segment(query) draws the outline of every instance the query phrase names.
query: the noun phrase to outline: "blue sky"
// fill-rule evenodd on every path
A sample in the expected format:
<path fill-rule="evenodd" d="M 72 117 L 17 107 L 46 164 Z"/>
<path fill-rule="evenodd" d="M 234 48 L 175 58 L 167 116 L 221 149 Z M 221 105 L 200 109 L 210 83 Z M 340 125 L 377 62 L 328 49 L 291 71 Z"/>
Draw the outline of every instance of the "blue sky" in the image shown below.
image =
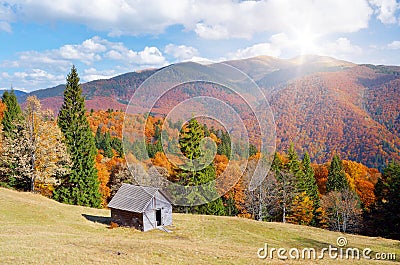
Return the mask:
<path fill-rule="evenodd" d="M 65 82 L 65 77 L 73 63 L 77 66 L 82 82 L 111 77 L 123 73 L 148 68 L 160 67 L 177 62 L 191 60 L 197 61 L 208 60 L 216 61 L 245 58 L 261 55 L 267 55 L 282 58 L 290 58 L 303 54 L 313 54 L 326 55 L 358 63 L 400 65 L 400 3 L 395 0 L 277 0 L 246 1 L 216 0 L 75 0 L 11 0 L 0 2 L 0 88 L 13 88 L 28 91 L 50 87 Z"/>

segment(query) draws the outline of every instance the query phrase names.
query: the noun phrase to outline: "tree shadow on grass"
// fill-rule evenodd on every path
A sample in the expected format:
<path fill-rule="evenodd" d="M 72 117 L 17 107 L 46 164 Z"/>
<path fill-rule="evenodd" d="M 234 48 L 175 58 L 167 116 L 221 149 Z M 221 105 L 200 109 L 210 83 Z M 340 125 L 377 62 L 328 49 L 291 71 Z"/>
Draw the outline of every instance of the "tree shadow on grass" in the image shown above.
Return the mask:
<path fill-rule="evenodd" d="M 328 248 L 329 246 L 330 245 L 335 246 L 336 242 L 334 242 L 330 243 L 316 240 L 308 238 L 300 238 L 299 243 L 300 241 L 301 247 L 306 248 L 314 248 L 319 249 Z"/>
<path fill-rule="evenodd" d="M 92 222 L 97 223 L 105 224 L 106 225 L 110 225 L 111 221 L 111 217 L 100 216 L 96 216 L 92 215 L 82 214 L 83 217 Z"/>

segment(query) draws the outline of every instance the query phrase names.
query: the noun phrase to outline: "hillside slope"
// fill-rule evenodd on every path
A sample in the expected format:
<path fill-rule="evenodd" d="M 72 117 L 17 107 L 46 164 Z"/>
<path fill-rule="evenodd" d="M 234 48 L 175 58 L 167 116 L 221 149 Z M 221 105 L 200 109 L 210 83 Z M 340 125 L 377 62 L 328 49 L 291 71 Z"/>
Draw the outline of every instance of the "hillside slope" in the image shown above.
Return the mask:
<path fill-rule="evenodd" d="M 239 218 L 194 215 L 174 214 L 174 224 L 170 229 L 174 232 L 168 233 L 157 230 L 144 233 L 127 228 L 108 229 L 105 223 L 109 222 L 110 211 L 76 206 L 64 205 L 35 194 L 18 192 L 0 188 L 0 199 L 2 203 L 0 210 L 0 264 L 7 264 L 289 264 L 337 264 L 338 260 L 332 260 L 327 257 L 323 260 L 313 261 L 306 260 L 298 261 L 261 260 L 257 258 L 257 250 L 268 243 L 270 247 L 295 248 L 315 247 L 319 250 L 331 244 L 335 247 L 337 238 L 343 234 L 313 228 L 279 223 L 268 223 Z M 400 241 L 349 235 L 345 235 L 348 241 L 348 247 L 370 248 L 375 252 L 395 253 L 400 258 Z M 386 262 L 361 259 L 360 261 L 346 260 L 340 261 L 340 264 L 394 264 L 394 262 Z"/>
<path fill-rule="evenodd" d="M 281 149 L 287 149 L 292 140 L 301 152 L 308 151 L 313 160 L 318 163 L 323 163 L 329 160 L 333 152 L 339 152 L 343 158 L 363 163 L 371 167 L 380 167 L 393 159 L 400 160 L 400 135 L 399 131 L 400 117 L 400 107 L 398 103 L 400 99 L 400 80 L 393 76 L 384 75 L 364 66 L 357 66 L 341 71 L 316 73 L 297 79 L 282 86 L 266 91 L 274 114 L 277 128 L 277 146 Z M 380 80 L 380 84 L 371 84 Z"/>

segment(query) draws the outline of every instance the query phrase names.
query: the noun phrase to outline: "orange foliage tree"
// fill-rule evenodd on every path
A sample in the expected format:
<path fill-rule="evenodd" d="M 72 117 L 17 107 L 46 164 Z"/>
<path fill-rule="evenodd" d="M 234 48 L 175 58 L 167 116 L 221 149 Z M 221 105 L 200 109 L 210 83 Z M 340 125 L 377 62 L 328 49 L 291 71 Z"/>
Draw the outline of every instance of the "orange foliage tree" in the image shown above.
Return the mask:
<path fill-rule="evenodd" d="M 314 170 L 314 176 L 316 180 L 319 192 L 322 195 L 326 194 L 326 185 L 328 174 L 328 169 L 329 165 L 325 164 L 313 164 L 311 165 Z"/>
<path fill-rule="evenodd" d="M 152 164 L 155 166 L 157 166 L 162 167 L 166 169 L 170 177 L 170 179 L 173 179 L 173 176 L 175 176 L 174 165 L 170 162 L 169 161 L 164 152 L 157 152 L 152 160 Z"/>
<path fill-rule="evenodd" d="M 354 183 L 354 188 L 363 204 L 364 207 L 368 209 L 375 201 L 374 186 L 376 184 L 378 176 L 380 175 L 376 169 L 371 169 L 360 163 L 352 161 L 344 160 L 343 163 L 344 169 L 349 179 L 349 183 Z"/>
<path fill-rule="evenodd" d="M 228 207 L 229 202 L 233 202 L 234 207 L 237 211 L 236 215 L 243 217 L 248 217 L 248 215 L 245 206 L 245 186 L 242 178 L 241 173 L 239 166 L 236 161 L 231 161 L 231 165 L 227 168 L 229 162 L 228 158 L 224 155 L 216 155 L 214 159 L 214 164 L 216 171 L 217 178 L 216 181 L 217 188 L 220 194 L 225 193 L 223 194 L 224 206 L 228 209 L 228 214 L 231 215 L 232 213 L 230 207 Z"/>
<path fill-rule="evenodd" d="M 99 187 L 99 191 L 101 195 L 101 206 L 106 208 L 108 200 L 110 196 L 110 189 L 108 186 L 109 181 L 110 177 L 110 172 L 107 167 L 103 160 L 105 159 L 102 154 L 101 155 L 98 151 L 97 157 L 96 155 L 95 165 L 98 172 L 98 178 L 100 183 Z"/>
<path fill-rule="evenodd" d="M 7 107 L 6 106 L 0 99 L 0 122 L 1 122 L 4 116 L 4 112 L 5 112 Z"/>

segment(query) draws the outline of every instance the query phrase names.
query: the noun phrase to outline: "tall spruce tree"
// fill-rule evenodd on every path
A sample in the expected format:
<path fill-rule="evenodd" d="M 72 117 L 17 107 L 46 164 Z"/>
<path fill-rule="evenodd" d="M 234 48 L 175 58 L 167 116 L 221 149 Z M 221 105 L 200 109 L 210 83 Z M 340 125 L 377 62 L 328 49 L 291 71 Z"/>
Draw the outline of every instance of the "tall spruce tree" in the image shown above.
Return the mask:
<path fill-rule="evenodd" d="M 58 200 L 65 203 L 72 204 L 83 205 L 93 207 L 100 207 L 101 197 L 99 190 L 99 183 L 96 169 L 95 168 L 95 158 L 97 151 L 95 144 L 95 139 L 91 130 L 85 114 L 85 103 L 80 84 L 77 69 L 73 66 L 65 81 L 67 81 L 64 93 L 64 102 L 58 116 L 58 124 L 64 136 L 64 140 L 72 162 L 70 174 L 63 178 L 60 185 L 55 191 L 54 197 Z"/>
<path fill-rule="evenodd" d="M 214 166 L 211 164 L 198 171 L 197 169 L 201 164 L 207 154 L 201 150 L 200 142 L 204 137 L 204 129 L 198 122 L 196 119 L 192 118 L 184 128 L 180 136 L 179 142 L 181 150 L 188 160 L 186 164 L 186 170 L 183 170 L 179 175 L 180 183 L 185 186 L 197 186 L 210 183 L 216 178 L 216 174 Z M 191 211 L 196 213 L 203 214 L 224 215 L 225 211 L 222 200 L 223 199 L 219 198 L 206 204 L 193 207 L 189 207 Z M 206 184 L 206 188 L 202 191 L 209 194 L 203 194 L 205 200 L 208 200 L 214 194 L 216 194 L 216 188 Z M 192 197 L 194 195 L 189 193 L 188 198 Z M 199 196 L 201 194 L 197 194 L 195 197 Z M 210 189 L 208 193 L 206 189 Z"/>
<path fill-rule="evenodd" d="M 276 153 L 275 151 L 273 161 L 271 165 L 271 170 L 273 170 L 273 172 L 277 174 L 279 172 L 283 169 L 283 163 L 277 151 Z"/>
<path fill-rule="evenodd" d="M 288 157 L 288 161 L 286 165 L 285 165 L 287 170 L 291 171 L 296 178 L 299 177 L 300 174 L 302 174 L 298 157 L 298 155 L 295 149 L 294 148 L 294 144 L 292 143 L 290 143 L 287 156 Z"/>
<path fill-rule="evenodd" d="M 312 200 L 314 204 L 314 208 L 317 209 L 320 205 L 318 192 L 318 188 L 315 177 L 314 176 L 314 171 L 312 167 L 311 166 L 311 161 L 308 152 L 306 152 L 302 160 L 302 167 L 303 173 L 298 186 L 299 186 L 299 191 L 302 192 L 306 192 L 307 196 Z"/>
<path fill-rule="evenodd" d="M 3 121 L 2 119 L 3 130 L 5 137 L 9 137 L 14 138 L 16 137 L 17 131 L 16 133 L 17 125 L 23 120 L 22 113 L 22 112 L 13 89 L 11 89 L 11 92 L 6 91 L 5 93 L 4 91 L 2 98 L 2 102 L 6 105 L 7 109 L 4 113 Z"/>
<path fill-rule="evenodd" d="M 379 178 L 374 191 L 377 199 L 371 214 L 373 223 L 372 224 L 373 235 L 388 237 L 393 239 L 400 240 L 400 190 L 400 162 L 391 162 L 384 170 L 382 178 Z"/>
<path fill-rule="evenodd" d="M 339 192 L 345 189 L 349 188 L 348 180 L 347 179 L 344 170 L 343 165 L 341 160 L 337 154 L 335 154 L 331 162 L 329 169 L 326 186 L 326 192 L 328 193 L 331 191 L 339 191 Z"/>

